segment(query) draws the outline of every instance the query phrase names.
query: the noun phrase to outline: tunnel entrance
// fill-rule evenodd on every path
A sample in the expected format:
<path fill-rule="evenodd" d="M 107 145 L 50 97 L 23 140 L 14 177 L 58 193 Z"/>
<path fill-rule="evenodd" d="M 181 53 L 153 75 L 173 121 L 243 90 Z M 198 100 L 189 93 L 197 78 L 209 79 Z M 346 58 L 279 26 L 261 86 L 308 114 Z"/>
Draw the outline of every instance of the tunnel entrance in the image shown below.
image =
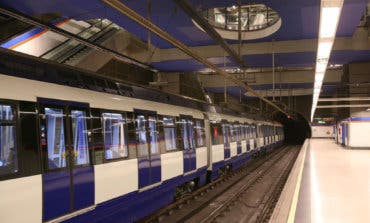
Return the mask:
<path fill-rule="evenodd" d="M 311 129 L 308 121 L 299 113 L 294 111 L 289 111 L 290 116 L 286 116 L 284 113 L 280 112 L 276 112 L 273 116 L 273 120 L 281 123 L 284 125 L 285 141 L 286 143 L 293 144 L 303 144 L 306 138 L 310 138 L 311 136 Z"/>

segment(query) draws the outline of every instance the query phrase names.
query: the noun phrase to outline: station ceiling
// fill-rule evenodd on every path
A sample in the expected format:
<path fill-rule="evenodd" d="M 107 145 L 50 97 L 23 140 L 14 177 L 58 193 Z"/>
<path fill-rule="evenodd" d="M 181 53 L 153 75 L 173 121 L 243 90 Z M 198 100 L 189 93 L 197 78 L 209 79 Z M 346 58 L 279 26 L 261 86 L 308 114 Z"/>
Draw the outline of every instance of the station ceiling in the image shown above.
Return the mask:
<path fill-rule="evenodd" d="M 79 20 L 84 20 L 98 18 L 107 18 L 119 25 L 145 42 L 147 38 L 147 30 L 129 19 L 101 1 L 97 0 L 56 0 L 52 1 L 46 0 L 3 0 L 0 4 L 20 11 L 29 15 L 33 15 L 49 13 L 55 13 Z M 307 0 L 303 1 L 289 0 L 278 1 L 272 0 L 261 0 L 257 3 L 263 3 L 278 12 L 282 20 L 281 28 L 276 33 L 261 39 L 244 41 L 243 44 L 258 43 L 269 43 L 273 40 L 277 42 L 282 41 L 293 41 L 311 39 L 316 39 L 318 35 L 320 0 Z M 152 22 L 188 46 L 192 47 L 217 45 L 206 33 L 197 28 L 187 14 L 172 0 L 156 0 L 151 2 L 150 18 Z M 337 32 L 337 37 L 352 37 L 366 8 L 368 0 L 345 0 L 342 13 Z M 311 66 L 315 64 L 316 46 L 309 52 L 298 52 L 279 53 L 279 48 L 276 56 L 276 63 L 280 66 Z M 156 61 L 151 64 L 159 70 L 170 71 L 194 71 L 204 68 L 201 64 L 192 59 L 181 59 L 173 60 L 162 55 L 161 61 Z M 334 50 L 330 60 L 331 64 L 342 64 L 370 59 L 370 50 Z M 266 67 L 271 66 L 271 53 L 263 54 L 249 54 L 242 57 L 249 67 Z M 216 7 L 228 7 L 232 5 L 237 5 L 237 1 L 221 0 L 190 0 L 191 4 L 198 10 Z M 131 0 L 122 2 L 144 17 L 148 16 L 147 0 Z M 165 49 L 174 48 L 171 44 L 156 35 L 152 35 L 152 44 L 159 49 Z M 211 57 L 220 67 L 225 65 L 222 57 Z M 237 65 L 226 59 L 226 65 L 231 67 Z M 234 39 L 226 41 L 231 44 L 238 43 Z M 242 4 L 247 4 L 247 1 L 242 1 Z"/>

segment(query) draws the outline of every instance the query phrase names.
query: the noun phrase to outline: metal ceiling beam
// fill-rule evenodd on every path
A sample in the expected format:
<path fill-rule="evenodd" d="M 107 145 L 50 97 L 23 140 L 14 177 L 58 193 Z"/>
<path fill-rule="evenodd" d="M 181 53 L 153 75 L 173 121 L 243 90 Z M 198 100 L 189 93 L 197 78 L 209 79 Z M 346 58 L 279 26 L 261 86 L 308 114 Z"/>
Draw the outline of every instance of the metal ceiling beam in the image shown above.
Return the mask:
<path fill-rule="evenodd" d="M 345 101 L 370 101 L 370 97 L 347 97 L 345 98 L 319 98 L 318 102 L 328 102 Z"/>
<path fill-rule="evenodd" d="M 213 64 L 205 58 L 196 53 L 187 46 L 179 41 L 168 33 L 163 30 L 134 11 L 124 4 L 119 0 L 101 0 L 105 3 L 115 9 L 122 14 L 126 16 L 157 35 L 170 43 L 188 55 L 192 57 L 217 73 L 232 81 L 237 85 L 245 89 L 265 102 L 286 115 L 289 115 L 274 103 L 267 99 L 262 96 L 254 90 L 247 84 L 241 81 L 235 76 L 230 74 L 219 68 Z"/>
<path fill-rule="evenodd" d="M 230 46 L 220 35 L 209 23 L 203 16 L 199 15 L 199 14 L 193 6 L 186 0 L 172 0 L 176 3 L 182 8 L 184 12 L 188 14 L 206 33 L 224 49 L 231 57 L 234 61 L 242 67 L 246 67 L 245 66 L 243 59 L 237 53 L 234 49 L 230 47 Z"/>
<path fill-rule="evenodd" d="M 103 46 L 98 45 L 88 40 L 82 38 L 76 35 L 54 26 L 46 23 L 40 20 L 19 12 L 4 8 L 0 8 L 0 13 L 4 14 L 24 22 L 41 28 L 50 31 L 54 32 L 63 36 L 67 38 L 72 39 L 86 46 L 94 49 L 101 52 L 106 53 L 116 58 L 136 65 L 149 70 L 155 71 L 155 69 L 137 60 L 112 50 Z"/>
<path fill-rule="evenodd" d="M 369 107 L 370 109 L 370 104 L 355 104 L 351 105 L 351 104 L 349 105 L 319 105 L 315 108 L 319 109 L 320 107 L 320 109 L 329 108 L 354 108 Z"/>

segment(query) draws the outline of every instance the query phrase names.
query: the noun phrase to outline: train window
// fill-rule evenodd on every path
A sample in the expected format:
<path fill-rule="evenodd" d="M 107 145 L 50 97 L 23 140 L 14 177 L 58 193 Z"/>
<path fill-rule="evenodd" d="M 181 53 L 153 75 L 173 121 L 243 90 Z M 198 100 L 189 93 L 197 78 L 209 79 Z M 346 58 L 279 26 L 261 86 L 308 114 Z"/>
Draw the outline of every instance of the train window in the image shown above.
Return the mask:
<path fill-rule="evenodd" d="M 156 117 L 154 116 L 149 116 L 149 126 L 150 144 L 150 150 L 151 154 L 157 154 L 159 153 L 158 142 L 158 132 L 156 128 Z"/>
<path fill-rule="evenodd" d="M 0 175 L 9 174 L 18 172 L 17 148 L 16 139 L 16 123 L 14 113 L 14 108 L 9 105 L 0 104 Z"/>
<path fill-rule="evenodd" d="M 80 165 L 89 164 L 88 135 L 86 119 L 86 115 L 85 111 L 77 110 L 72 110 L 71 112 L 72 126 L 73 139 L 74 149 L 74 155 L 75 153 L 74 160 L 76 165 Z"/>
<path fill-rule="evenodd" d="M 63 109 L 53 108 L 45 108 L 46 124 L 46 130 L 47 134 L 46 138 L 47 140 L 48 162 L 48 169 L 54 169 L 66 167 L 65 137 L 64 122 L 64 118 Z"/>
<path fill-rule="evenodd" d="M 103 127 L 104 141 L 105 159 L 109 160 L 114 159 L 123 158 L 128 156 L 127 147 L 126 135 L 125 128 L 125 120 L 121 114 L 113 113 L 102 113 L 103 121 Z"/>
<path fill-rule="evenodd" d="M 225 124 L 224 125 L 223 123 L 222 128 L 223 142 L 225 143 L 229 143 L 230 141 L 230 130 L 229 125 Z"/>
<path fill-rule="evenodd" d="M 238 138 L 237 134 L 237 130 L 236 126 L 232 125 L 229 125 L 229 132 L 230 138 L 230 142 L 236 142 L 237 140 L 237 136 Z"/>
<path fill-rule="evenodd" d="M 241 132 L 240 131 L 241 136 L 241 140 L 245 140 L 246 138 L 246 126 L 244 125 L 242 125 L 240 126 Z"/>
<path fill-rule="evenodd" d="M 139 156 L 144 156 L 148 155 L 148 148 L 146 132 L 145 123 L 146 123 L 145 116 L 143 115 L 138 115 L 136 120 L 137 124 L 136 128 L 137 132 L 138 140 L 137 147 Z"/>
<path fill-rule="evenodd" d="M 0 121 L 14 121 L 14 110 L 12 106 L 8 105 L 1 105 L 0 103 Z"/>
<path fill-rule="evenodd" d="M 195 123 L 196 139 L 196 141 L 197 147 L 201 147 L 205 146 L 205 135 L 204 122 L 201 120 L 196 120 Z"/>
<path fill-rule="evenodd" d="M 211 125 L 212 135 L 212 145 L 216 145 L 223 144 L 223 140 L 222 129 L 220 124 L 213 124 Z"/>
<path fill-rule="evenodd" d="M 190 149 L 189 138 L 187 128 L 187 123 L 186 119 L 181 119 L 181 125 L 183 144 L 184 147 L 183 147 L 186 151 L 186 149 Z"/>
<path fill-rule="evenodd" d="M 189 142 L 190 148 L 195 148 L 195 144 L 194 129 L 194 124 L 192 120 L 188 120 L 188 132 Z"/>
<path fill-rule="evenodd" d="M 234 133 L 235 141 L 241 141 L 242 138 L 241 133 L 241 129 L 240 125 L 234 125 Z"/>
<path fill-rule="evenodd" d="M 163 117 L 164 134 L 166 150 L 169 151 L 178 149 L 176 147 L 176 140 L 175 127 L 174 118 L 167 117 Z"/>

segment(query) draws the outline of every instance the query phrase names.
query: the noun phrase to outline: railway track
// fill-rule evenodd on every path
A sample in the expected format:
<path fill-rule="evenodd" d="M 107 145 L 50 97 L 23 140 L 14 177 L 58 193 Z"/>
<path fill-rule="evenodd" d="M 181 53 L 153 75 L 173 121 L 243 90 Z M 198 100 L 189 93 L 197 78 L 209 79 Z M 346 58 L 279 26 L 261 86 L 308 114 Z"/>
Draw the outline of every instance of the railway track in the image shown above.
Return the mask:
<path fill-rule="evenodd" d="M 180 199 L 149 216 L 139 222 L 220 222 L 229 221 L 230 215 L 233 222 L 262 222 L 269 218 L 272 209 L 289 174 L 291 168 L 299 151 L 299 147 L 293 146 L 284 146 L 271 152 L 260 158 L 253 160 L 241 168 L 195 191 L 184 198 Z"/>

